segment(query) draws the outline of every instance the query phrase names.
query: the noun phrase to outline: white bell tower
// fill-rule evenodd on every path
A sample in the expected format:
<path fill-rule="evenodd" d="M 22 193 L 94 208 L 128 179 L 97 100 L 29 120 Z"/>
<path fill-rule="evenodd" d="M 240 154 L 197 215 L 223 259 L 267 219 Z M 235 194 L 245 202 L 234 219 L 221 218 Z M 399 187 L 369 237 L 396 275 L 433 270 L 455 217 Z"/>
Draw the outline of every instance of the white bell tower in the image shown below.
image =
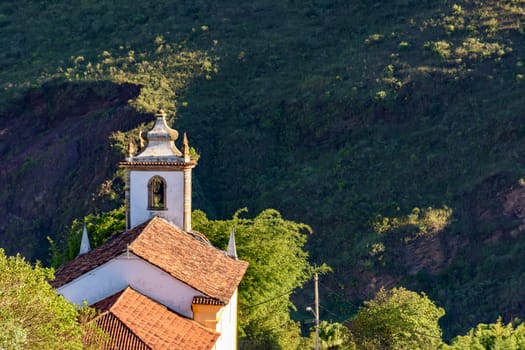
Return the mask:
<path fill-rule="evenodd" d="M 192 170 L 196 165 L 195 161 L 190 160 L 188 140 L 185 133 L 182 144 L 182 152 L 175 146 L 174 142 L 178 137 L 178 132 L 167 126 L 165 118 L 166 114 L 161 110 L 156 116 L 156 121 L 154 126 L 147 134 L 148 145 L 135 156 L 131 152 L 125 162 L 120 163 L 126 170 L 126 228 L 130 229 L 146 221 L 154 216 L 160 216 L 172 222 L 187 232 L 191 231 L 191 178 Z"/>

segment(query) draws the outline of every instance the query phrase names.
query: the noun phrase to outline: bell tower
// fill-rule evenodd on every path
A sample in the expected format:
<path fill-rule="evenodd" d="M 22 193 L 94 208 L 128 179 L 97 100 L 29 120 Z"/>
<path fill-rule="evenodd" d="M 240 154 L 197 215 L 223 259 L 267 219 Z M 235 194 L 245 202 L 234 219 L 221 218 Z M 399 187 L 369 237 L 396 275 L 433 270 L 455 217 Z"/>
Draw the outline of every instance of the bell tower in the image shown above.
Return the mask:
<path fill-rule="evenodd" d="M 182 153 L 176 146 L 174 142 L 179 136 L 178 132 L 167 125 L 164 111 L 160 110 L 156 116 L 156 120 L 152 129 L 147 132 L 147 146 L 134 155 L 130 148 L 129 158 L 119 164 L 126 169 L 126 228 L 130 229 L 148 220 L 153 216 L 160 216 L 172 222 L 187 232 L 191 231 L 191 182 L 192 169 L 198 164 L 190 159 L 188 140 L 185 133 L 182 142 Z"/>

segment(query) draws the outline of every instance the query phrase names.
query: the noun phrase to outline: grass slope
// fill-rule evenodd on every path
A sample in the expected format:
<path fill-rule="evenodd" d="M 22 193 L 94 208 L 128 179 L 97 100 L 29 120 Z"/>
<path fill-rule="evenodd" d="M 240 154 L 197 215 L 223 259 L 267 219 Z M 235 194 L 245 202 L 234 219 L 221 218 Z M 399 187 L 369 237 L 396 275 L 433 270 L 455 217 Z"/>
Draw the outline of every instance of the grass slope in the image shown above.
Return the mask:
<path fill-rule="evenodd" d="M 10 1 L 0 4 L 0 45 L 5 49 L 0 55 L 0 85 L 5 90 L 1 101 L 3 115 L 16 114 L 15 97 L 49 79 L 106 80 L 144 85 L 150 95 L 131 105 L 145 112 L 175 100 L 168 108 L 178 110 L 176 127 L 189 131 L 190 142 L 203 154 L 196 172 L 197 204 L 212 216 L 227 217 L 239 207 L 248 206 L 253 213 L 270 206 L 281 211 L 285 217 L 311 224 L 316 232 L 308 242 L 313 261 L 330 263 L 335 271 L 324 288 L 324 302 L 330 313 L 322 316 L 343 319 L 355 311 L 355 301 L 367 297 L 381 285 L 404 284 L 407 288 L 423 289 L 448 311 L 443 324 L 449 337 L 480 322 L 493 322 L 499 313 L 507 318 L 523 316 L 521 252 L 525 246 L 520 227 L 522 219 L 518 201 L 509 207 L 509 196 L 519 192 L 525 154 L 523 111 L 525 83 L 523 22 L 525 13 L 525 1 L 431 1 L 259 1 L 239 4 L 231 1 L 157 1 L 137 4 L 115 1 L 50 2 Z M 176 78 L 177 67 L 195 61 L 187 76 Z M 451 216 L 439 216 L 441 208 L 451 208 Z M 180 52 L 188 52 L 189 61 L 180 60 Z M 145 71 L 159 79 L 143 80 Z"/>

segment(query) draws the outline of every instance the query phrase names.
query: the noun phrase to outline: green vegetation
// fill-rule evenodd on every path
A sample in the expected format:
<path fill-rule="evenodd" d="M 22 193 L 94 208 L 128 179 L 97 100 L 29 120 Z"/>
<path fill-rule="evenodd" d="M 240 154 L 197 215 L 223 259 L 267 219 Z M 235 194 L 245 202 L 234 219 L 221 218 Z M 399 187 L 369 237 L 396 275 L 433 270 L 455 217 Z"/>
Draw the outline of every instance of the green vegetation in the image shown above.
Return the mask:
<path fill-rule="evenodd" d="M 436 306 L 424 293 L 420 294 L 401 288 L 396 288 L 388 290 L 381 288 L 373 299 L 367 302 L 348 323 L 348 325 L 358 349 L 367 349 L 371 350 L 378 349 L 437 349 L 442 342 L 442 331 L 437 321 L 446 313 L 443 309 Z"/>
<path fill-rule="evenodd" d="M 502 323 L 501 318 L 498 318 L 497 322 L 493 324 L 480 324 L 473 328 L 464 336 L 459 336 L 454 339 L 451 346 L 444 346 L 443 349 L 450 350 L 476 349 L 483 350 L 501 350 L 505 349 L 514 350 L 523 349 L 525 346 L 525 325 L 522 323 L 515 325 L 510 323 L 506 325 Z"/>
<path fill-rule="evenodd" d="M 304 233 L 312 231 L 307 225 L 284 220 L 278 212 L 272 209 L 265 210 L 253 219 L 240 218 L 240 214 L 247 209 L 243 209 L 236 212 L 231 220 L 209 220 L 204 212 L 198 210 L 193 213 L 194 228 L 207 233 L 208 238 L 217 246 L 226 249 L 229 229 L 235 228 L 239 255 L 250 262 L 250 268 L 240 287 L 240 306 L 241 348 L 252 349 L 293 349 L 313 347 L 315 330 L 311 329 L 310 339 L 301 338 L 297 322 L 290 320 L 290 310 L 296 310 L 290 299 L 291 294 L 310 277 L 313 268 L 306 262 L 307 255 L 302 249 L 306 239 Z M 402 288 L 385 289 L 381 288 L 373 299 L 366 302 L 346 324 L 347 328 L 341 324 L 322 321 L 320 325 L 320 349 L 437 349 L 499 349 L 520 350 L 525 343 L 525 326 L 521 323 L 503 325 L 500 317 L 495 324 L 479 324 L 464 336 L 456 336 L 448 346 L 442 339 L 442 330 L 437 321 L 445 314 L 444 309 L 438 307 L 423 293 L 419 294 Z M 87 216 L 84 220 L 91 232 L 91 237 L 95 247 L 108 239 L 113 232 L 118 232 L 124 225 L 124 207 L 106 213 Z M 77 219 L 72 226 L 69 240 L 66 244 L 66 259 L 70 259 L 77 254 L 82 225 Z M 418 222 L 420 211 L 416 207 L 408 221 Z M 102 333 L 99 342 L 90 345 L 94 348 L 106 339 Z M 61 249 L 53 244 L 53 253 L 57 254 Z M 441 214 L 450 212 L 448 208 L 438 210 Z M 62 259 L 63 255 L 56 255 L 52 260 Z M 425 212 L 432 212 L 433 208 L 427 208 Z"/>
<path fill-rule="evenodd" d="M 288 219 L 309 223 L 314 230 L 306 245 L 313 263 L 327 261 L 334 269 L 322 291 L 326 306 L 341 322 L 356 313 L 354 304 L 372 294 L 383 284 L 422 290 L 448 313 L 441 319 L 446 340 L 481 323 L 493 322 L 500 314 L 504 323 L 523 315 L 525 240 L 520 201 L 511 199 L 523 189 L 519 181 L 525 171 L 524 84 L 524 40 L 525 0 L 503 0 L 303 1 L 193 2 L 161 0 L 137 4 L 122 0 L 72 3 L 66 1 L 38 2 L 25 0 L 0 3 L 0 87 L 0 137 L 2 142 L 11 128 L 5 121 L 33 120 L 20 129 L 35 132 L 0 144 L 0 154 L 5 164 L 16 164 L 6 172 L 8 189 L 0 191 L 0 205 L 7 213 L 0 229 L 11 251 L 18 251 L 17 243 L 36 255 L 43 236 L 60 242 L 72 217 L 92 212 L 97 203 L 79 203 L 73 209 L 63 204 L 64 218 L 60 229 L 43 220 L 44 209 L 27 210 L 18 203 L 52 203 L 53 196 L 69 198 L 96 193 L 103 182 L 92 184 L 92 175 L 108 165 L 95 158 L 68 174 L 54 174 L 69 184 L 55 187 L 39 202 L 39 191 L 20 184 L 47 163 L 46 154 L 28 155 L 15 149 L 52 132 L 64 132 L 51 122 L 58 115 L 88 100 L 79 92 L 91 82 L 110 89 L 125 82 L 142 85 L 141 93 L 130 98 L 134 110 L 151 111 L 160 106 L 177 113 L 176 128 L 189 131 L 190 142 L 203 155 L 195 172 L 195 204 L 213 218 L 223 218 L 245 205 L 258 212 L 269 207 L 278 209 Z M 29 103 L 34 89 L 47 89 L 63 81 L 66 87 L 39 104 Z M 125 149 L 130 134 L 116 133 L 117 150 Z M 116 209 L 122 190 L 115 181 L 111 206 Z M 110 106 L 101 115 L 108 120 L 117 113 Z M 385 232 L 376 230 L 386 217 Z M 36 107 L 49 106 L 42 114 Z M 52 141 L 41 145 L 43 151 Z"/>
<path fill-rule="evenodd" d="M 241 349 L 296 349 L 306 340 L 301 338 L 299 324 L 290 319 L 290 310 L 296 310 L 290 299 L 291 294 L 305 283 L 311 276 L 313 271 L 307 260 L 308 255 L 303 248 L 311 228 L 307 225 L 283 219 L 278 211 L 271 209 L 264 210 L 252 219 L 239 216 L 247 209 L 241 209 L 236 212 L 230 220 L 209 220 L 204 212 L 198 210 L 193 212 L 193 229 L 204 233 L 217 248 L 226 249 L 230 230 L 234 228 L 239 258 L 251 264 L 239 288 L 239 307 L 240 339 Z M 85 217 L 83 221 L 75 220 L 70 229 L 69 239 L 61 245 L 52 244 L 52 260 L 56 262 L 73 259 L 78 253 L 83 224 L 87 226 L 92 246 L 96 247 L 105 241 L 114 233 L 121 231 L 125 225 L 125 216 L 124 207 L 109 212 Z M 328 267 L 322 266 L 321 270 L 326 271 Z M 65 249 L 65 256 L 59 253 Z"/>
<path fill-rule="evenodd" d="M 78 314 L 76 307 L 61 296 L 57 295 L 56 291 L 47 283 L 48 279 L 53 278 L 53 270 L 44 268 L 39 264 L 32 266 L 20 256 L 12 257 L 5 256 L 4 250 L 0 250 L 0 325 L 0 348 L 16 350 L 29 349 L 82 349 L 82 329 L 77 320 Z"/>
<path fill-rule="evenodd" d="M 319 325 L 319 329 L 320 349 L 325 350 L 347 349 L 352 350 L 356 349 L 355 344 L 351 338 L 351 334 L 347 327 L 342 324 L 338 323 L 334 323 L 325 321 L 321 321 Z M 311 329 L 311 343 L 315 345 L 315 329 Z"/>
<path fill-rule="evenodd" d="M 445 314 L 443 309 L 436 306 L 424 293 L 420 294 L 401 288 L 386 290 L 381 288 L 374 299 L 365 302 L 354 317 L 348 321 L 347 325 L 351 333 L 347 335 L 343 329 L 334 339 L 339 340 L 334 344 L 323 348 L 342 349 L 412 349 L 471 350 L 519 350 L 525 348 L 525 324 L 518 320 L 512 323 L 505 325 L 499 317 L 494 324 L 480 324 L 468 331 L 467 335 L 455 337 L 449 345 L 441 341 L 441 329 L 437 321 Z M 338 328 L 337 323 L 332 326 L 325 322 L 324 328 L 328 330 Z M 339 332 L 332 332 L 328 333 L 334 335 Z M 326 338 L 325 331 L 321 332 Z"/>
<path fill-rule="evenodd" d="M 132 50 L 121 52 L 115 58 L 112 53 L 105 51 L 97 57 L 95 63 L 85 61 L 83 56 L 72 58 L 74 66 L 66 69 L 63 75 L 70 81 L 95 81 L 108 79 L 118 84 L 130 83 L 142 87 L 137 98 L 128 103 L 140 112 L 154 113 L 162 108 L 173 116 L 177 109 L 176 103 L 178 95 L 188 82 L 197 75 L 206 74 L 206 79 L 211 79 L 211 72 L 218 72 L 212 58 L 208 57 L 203 51 L 191 51 L 184 48 L 182 44 L 174 43 L 169 43 L 161 36 L 157 36 L 154 41 L 154 47 L 141 53 L 136 53 Z"/>
<path fill-rule="evenodd" d="M 202 211 L 194 211 L 193 216 L 193 227 L 199 231 L 204 232 L 214 245 L 226 250 L 230 229 L 234 229 L 238 254 L 240 258 L 251 263 L 239 289 L 239 299 L 240 347 L 244 349 L 297 349 L 302 341 L 298 323 L 290 319 L 290 310 L 295 308 L 290 299 L 291 294 L 311 277 L 312 267 L 308 264 L 307 255 L 303 248 L 307 238 L 306 234 L 311 232 L 311 228 L 304 224 L 283 219 L 278 211 L 271 209 L 264 210 L 252 219 L 239 217 L 244 210 L 237 211 L 231 220 L 209 220 Z"/>
<path fill-rule="evenodd" d="M 48 237 L 50 241 L 51 260 L 53 267 L 57 268 L 64 263 L 78 256 L 84 224 L 88 232 L 90 243 L 94 247 L 98 246 L 104 242 L 112 235 L 125 230 L 125 206 L 121 207 L 104 213 L 91 214 L 84 217 L 84 221 L 74 220 L 70 227 L 66 242 L 55 243 L 52 239 Z"/>
<path fill-rule="evenodd" d="M 450 219 L 452 215 L 452 210 L 446 206 L 441 209 L 435 209 L 431 207 L 421 210 L 417 208 L 412 209 L 412 211 L 407 217 L 397 218 L 379 217 L 377 221 L 374 224 L 374 228 L 377 233 L 382 234 L 390 231 L 397 230 L 412 226 L 417 227 L 416 237 L 418 236 L 431 235 L 443 231 L 450 223 Z"/>

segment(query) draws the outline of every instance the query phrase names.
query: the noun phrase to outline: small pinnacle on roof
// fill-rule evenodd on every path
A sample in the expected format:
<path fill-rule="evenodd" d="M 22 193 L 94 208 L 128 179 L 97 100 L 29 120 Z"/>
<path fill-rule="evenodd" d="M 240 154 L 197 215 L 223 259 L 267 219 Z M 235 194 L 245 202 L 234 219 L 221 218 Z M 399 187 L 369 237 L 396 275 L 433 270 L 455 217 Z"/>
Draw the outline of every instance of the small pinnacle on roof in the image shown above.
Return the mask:
<path fill-rule="evenodd" d="M 128 144 L 128 154 L 129 158 L 132 158 L 134 152 L 133 151 L 133 145 L 131 139 Z"/>
<path fill-rule="evenodd" d="M 184 132 L 183 137 L 182 149 L 183 155 L 186 161 L 189 161 L 190 159 L 190 149 L 186 132 Z"/>
<path fill-rule="evenodd" d="M 232 258 L 236 260 L 238 259 L 236 248 L 235 237 L 234 229 L 232 228 L 230 232 L 230 234 L 227 251 L 227 255 Z"/>
<path fill-rule="evenodd" d="M 91 249 L 86 225 L 84 223 L 82 236 L 79 252 L 78 256 L 86 253 L 90 251 Z"/>
<path fill-rule="evenodd" d="M 145 140 L 143 136 L 143 130 L 141 129 L 139 129 L 138 135 L 139 141 L 139 145 L 141 151 L 145 146 Z"/>

